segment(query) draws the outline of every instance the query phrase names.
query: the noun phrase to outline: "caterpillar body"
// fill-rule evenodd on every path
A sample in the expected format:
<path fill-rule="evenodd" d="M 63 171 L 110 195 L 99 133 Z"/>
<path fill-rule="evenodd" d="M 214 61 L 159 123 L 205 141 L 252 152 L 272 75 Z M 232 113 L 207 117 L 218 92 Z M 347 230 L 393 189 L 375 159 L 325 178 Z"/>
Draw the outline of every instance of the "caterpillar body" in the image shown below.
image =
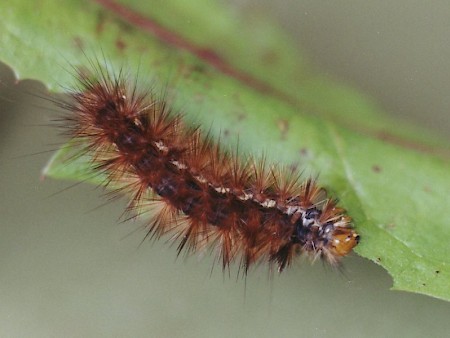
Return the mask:
<path fill-rule="evenodd" d="M 324 189 L 318 186 L 315 179 L 300 180 L 299 175 L 290 173 L 277 165 L 266 165 L 264 160 L 249 159 L 244 161 L 235 154 L 225 151 L 210 137 L 203 134 L 198 126 L 187 126 L 180 115 L 172 111 L 165 100 L 159 99 L 152 93 L 139 92 L 135 85 L 131 85 L 124 75 L 111 75 L 107 72 L 99 72 L 97 78 L 78 71 L 79 85 L 70 94 L 71 100 L 61 104 L 67 111 L 63 125 L 66 134 L 77 143 L 83 144 L 83 151 L 90 154 L 95 171 L 106 174 L 109 184 L 121 186 L 120 191 L 125 191 L 132 195 L 128 210 L 139 214 L 143 208 L 153 208 L 153 215 L 147 224 L 148 235 L 156 238 L 169 233 L 178 244 L 178 251 L 196 252 L 212 246 L 225 269 L 232 261 L 238 261 L 245 274 L 254 263 L 265 261 L 281 271 L 292 263 L 295 257 L 307 253 L 313 260 L 320 257 L 332 264 L 336 264 L 340 257 L 347 255 L 359 241 L 359 236 L 351 225 L 351 219 L 334 199 L 328 198 Z"/>

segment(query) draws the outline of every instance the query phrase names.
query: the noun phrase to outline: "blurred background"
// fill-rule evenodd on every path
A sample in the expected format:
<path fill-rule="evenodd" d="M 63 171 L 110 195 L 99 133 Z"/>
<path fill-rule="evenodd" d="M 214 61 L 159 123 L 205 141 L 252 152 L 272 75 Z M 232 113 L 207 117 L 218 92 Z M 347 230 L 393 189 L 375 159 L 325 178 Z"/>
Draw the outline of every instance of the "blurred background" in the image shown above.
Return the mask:
<path fill-rule="evenodd" d="M 384 107 L 387 112 L 410 120 L 450 137 L 450 3 L 446 1 L 427 2 L 414 0 L 374 1 L 347 0 L 341 1 L 289 0 L 278 1 L 264 0 L 230 0 L 237 6 L 251 14 L 257 7 L 275 17 L 278 21 L 320 69 L 334 78 L 352 85 L 371 95 Z"/>
<path fill-rule="evenodd" d="M 213 258 L 176 258 L 176 250 L 163 242 L 140 244 L 144 234 L 138 222 L 118 223 L 125 201 L 103 204 L 102 190 L 93 186 L 50 180 L 39 181 L 41 169 L 62 140 L 54 129 L 41 124 L 57 115 L 50 103 L 26 93 L 45 91 L 38 82 L 27 81 L 11 89 L 14 76 L 9 68 L 2 66 L 0 78 L 8 85 L 0 89 L 0 211 L 2 216 L 0 230 L 0 337 L 337 337 L 448 337 L 450 306 L 447 302 L 420 295 L 388 290 L 393 282 L 383 269 L 355 255 L 344 260 L 344 272 L 334 271 L 324 265 L 301 262 L 281 275 L 270 276 L 264 268 L 255 269 L 246 280 L 236 277 L 236 270 L 231 271 L 231 277 L 217 269 L 211 270 Z M 334 78 L 352 85 L 374 97 L 387 111 L 448 136 L 450 129 L 449 75 L 450 71 L 450 4 L 445 1 L 424 2 L 407 0 L 387 1 L 308 1 L 232 0 L 231 4 L 248 15 L 266 11 L 283 25 L 318 68 Z"/>

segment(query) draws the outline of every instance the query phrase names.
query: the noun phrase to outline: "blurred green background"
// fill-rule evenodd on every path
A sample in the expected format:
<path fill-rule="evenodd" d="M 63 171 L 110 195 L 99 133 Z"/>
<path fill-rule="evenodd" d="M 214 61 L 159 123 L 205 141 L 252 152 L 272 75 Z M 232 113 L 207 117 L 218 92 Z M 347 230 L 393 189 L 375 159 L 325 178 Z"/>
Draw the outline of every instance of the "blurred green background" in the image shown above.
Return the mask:
<path fill-rule="evenodd" d="M 44 90 L 37 82 L 28 81 L 12 89 L 12 71 L 3 66 L 1 80 L 9 85 L 0 89 L 0 96 L 9 99 L 0 101 L 0 212 L 2 216 L 0 227 L 0 337 L 363 337 L 447 337 L 450 330 L 450 304 L 426 296 L 390 291 L 391 281 L 387 273 L 373 263 L 355 256 L 345 259 L 342 273 L 323 266 L 300 262 L 281 276 L 270 277 L 263 267 L 252 272 L 246 281 L 237 277 L 234 269 L 229 277 L 216 268 L 211 272 L 213 257 L 176 259 L 176 250 L 163 242 L 140 244 L 145 232 L 139 230 L 140 222 L 118 223 L 125 201 L 103 204 L 101 188 L 80 184 L 70 188 L 71 183 L 39 179 L 40 172 L 52 152 L 63 141 L 54 129 L 44 125 L 57 115 L 52 108 L 44 109 L 50 103 L 26 93 Z M 233 0 L 234 6 L 250 15 L 256 11 L 268 11 L 287 29 L 319 68 L 333 77 L 351 84 L 374 97 L 387 111 L 450 136 L 450 79 L 450 4 L 445 1 L 424 2 L 400 0 L 394 1 L 307 1 Z"/>

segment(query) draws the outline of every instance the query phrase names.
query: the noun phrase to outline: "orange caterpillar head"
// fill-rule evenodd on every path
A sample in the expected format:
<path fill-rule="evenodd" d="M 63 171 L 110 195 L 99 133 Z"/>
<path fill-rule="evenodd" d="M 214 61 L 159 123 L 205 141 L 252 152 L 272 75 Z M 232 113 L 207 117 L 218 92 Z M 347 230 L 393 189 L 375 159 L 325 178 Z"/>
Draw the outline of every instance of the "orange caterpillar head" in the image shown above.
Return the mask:
<path fill-rule="evenodd" d="M 295 233 L 292 238 L 293 242 L 299 244 L 301 249 L 298 253 L 307 253 L 314 259 L 321 257 L 325 258 L 329 263 L 334 264 L 338 262 L 340 257 L 345 256 L 350 253 L 359 242 L 360 237 L 351 226 L 351 218 L 343 214 L 343 209 L 336 207 L 334 201 L 328 200 L 322 208 L 315 205 L 311 206 L 305 210 L 299 211 L 300 216 L 295 223 Z"/>
<path fill-rule="evenodd" d="M 331 240 L 329 244 L 329 249 L 331 253 L 337 256 L 344 256 L 350 253 L 355 246 L 359 243 L 360 237 L 353 229 L 349 228 L 338 228 L 334 230 L 332 235 Z"/>

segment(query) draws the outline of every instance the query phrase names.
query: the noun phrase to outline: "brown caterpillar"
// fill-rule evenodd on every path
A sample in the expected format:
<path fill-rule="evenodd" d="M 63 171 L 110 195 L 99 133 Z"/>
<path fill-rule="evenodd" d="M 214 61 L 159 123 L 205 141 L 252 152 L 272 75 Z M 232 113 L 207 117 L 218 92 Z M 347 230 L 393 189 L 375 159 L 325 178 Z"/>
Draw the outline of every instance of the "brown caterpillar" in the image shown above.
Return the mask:
<path fill-rule="evenodd" d="M 314 260 L 319 257 L 335 265 L 341 256 L 347 255 L 359 241 L 359 236 L 350 225 L 351 220 L 337 204 L 334 199 L 327 198 L 325 190 L 317 186 L 315 179 L 310 179 L 300 182 L 298 174 L 290 174 L 275 165 L 267 166 L 264 160 L 252 160 L 242 161 L 237 155 L 223 151 L 218 143 L 213 141 L 211 137 L 203 135 L 198 126 L 186 127 L 180 114 L 173 113 L 164 100 L 159 99 L 152 93 L 139 92 L 135 86 L 129 84 L 123 75 L 114 76 L 100 70 L 96 78 L 79 71 L 79 87 L 71 93 L 71 101 L 59 104 L 68 111 L 63 126 L 67 134 L 75 141 L 84 144 L 83 150 L 91 155 L 94 169 L 107 175 L 109 184 L 123 186 L 118 191 L 130 193 L 132 197 L 128 209 L 138 214 L 148 207 L 156 209 L 148 223 L 148 235 L 157 238 L 170 232 L 178 243 L 178 251 L 195 252 L 211 246 L 216 250 L 224 268 L 238 259 L 245 274 L 253 263 L 264 261 L 277 265 L 279 272 L 291 264 L 296 256 L 306 253 Z"/>

